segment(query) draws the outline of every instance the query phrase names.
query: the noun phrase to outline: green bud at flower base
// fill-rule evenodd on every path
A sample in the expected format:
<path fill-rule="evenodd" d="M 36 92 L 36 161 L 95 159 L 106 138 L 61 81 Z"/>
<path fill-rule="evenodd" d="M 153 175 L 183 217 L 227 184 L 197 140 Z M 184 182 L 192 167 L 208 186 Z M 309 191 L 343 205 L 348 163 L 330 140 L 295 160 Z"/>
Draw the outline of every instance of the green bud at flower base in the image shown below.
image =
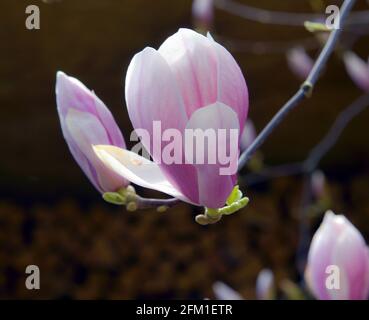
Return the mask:
<path fill-rule="evenodd" d="M 137 196 L 135 190 L 132 186 L 128 186 L 128 187 L 120 189 L 116 192 L 105 192 L 103 195 L 103 199 L 109 203 L 115 204 L 118 205 L 125 205 L 128 211 L 136 211 L 138 207 L 137 202 L 136 204 Z"/>
<path fill-rule="evenodd" d="M 314 32 L 329 32 L 331 31 L 325 24 L 316 22 L 306 21 L 304 22 L 304 26 L 307 30 L 308 31 L 313 33 Z"/>
<path fill-rule="evenodd" d="M 202 225 L 212 224 L 219 221 L 223 215 L 230 215 L 238 211 L 247 205 L 249 201 L 249 198 L 245 197 L 242 198 L 243 194 L 239 189 L 239 185 L 236 185 L 229 196 L 226 202 L 227 205 L 221 208 L 215 209 L 209 208 L 205 208 L 205 213 L 201 215 L 196 216 L 195 221 Z"/>
<path fill-rule="evenodd" d="M 102 196 L 105 201 L 112 204 L 119 205 L 124 205 L 126 201 L 124 196 L 117 192 L 105 192 Z"/>

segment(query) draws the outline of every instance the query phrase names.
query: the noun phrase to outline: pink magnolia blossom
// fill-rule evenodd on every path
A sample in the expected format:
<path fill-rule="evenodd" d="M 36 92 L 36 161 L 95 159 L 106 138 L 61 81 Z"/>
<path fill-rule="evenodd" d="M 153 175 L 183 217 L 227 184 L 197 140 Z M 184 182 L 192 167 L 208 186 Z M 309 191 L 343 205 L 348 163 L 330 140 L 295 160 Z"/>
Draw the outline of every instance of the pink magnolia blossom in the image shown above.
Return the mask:
<path fill-rule="evenodd" d="M 57 108 L 64 137 L 73 156 L 86 175 L 99 192 L 115 191 L 128 185 L 127 180 L 104 165 L 101 160 L 97 157 L 92 147 L 95 144 L 100 144 L 113 145 L 121 148 L 125 148 L 125 143 L 121 133 L 110 112 L 104 104 L 93 92 L 88 89 L 78 80 L 59 71 L 57 74 L 56 91 Z"/>
<path fill-rule="evenodd" d="M 369 91 L 369 62 L 367 62 L 362 59 L 353 52 L 345 52 L 343 56 L 343 60 L 347 71 L 349 75 L 353 81 L 358 87 L 364 91 Z"/>
<path fill-rule="evenodd" d="M 158 50 L 148 47 L 134 56 L 127 71 L 125 93 L 129 116 L 135 129 L 145 129 L 153 138 L 153 121 L 160 121 L 163 130 L 174 128 L 182 132 L 186 129 L 212 129 L 216 131 L 220 129 L 238 129 L 239 137 L 242 133 L 248 110 L 248 92 L 245 80 L 238 65 L 230 53 L 208 35 L 207 37 L 188 29 L 180 29 L 177 33 L 167 39 Z M 117 148 L 98 146 L 94 149 L 103 161 L 121 175 L 136 184 L 161 191 L 193 204 L 214 208 L 222 208 L 236 183 L 236 174 L 220 175 L 219 170 L 222 165 L 218 162 L 214 164 L 189 164 L 184 161 L 179 164 L 166 164 L 159 161 L 158 156 L 152 150 L 160 143 L 142 138 L 143 146 L 150 151 L 154 163 L 130 152 Z M 220 147 L 228 150 L 230 144 L 239 143 L 228 140 Z M 169 143 L 161 143 L 161 151 Z M 188 156 L 183 150 L 183 160 Z M 238 156 L 232 161 L 237 163 Z"/>
<path fill-rule="evenodd" d="M 269 300 L 273 298 L 274 292 L 274 276 L 273 272 L 269 269 L 262 269 L 259 273 L 256 282 L 256 296 L 258 300 Z"/>
<path fill-rule="evenodd" d="M 300 47 L 296 47 L 288 51 L 287 56 L 287 62 L 290 69 L 300 80 L 303 80 L 307 78 L 309 74 L 313 67 L 314 63 L 313 59 L 307 54 L 304 48 Z"/>
<path fill-rule="evenodd" d="M 310 289 L 317 299 L 324 300 L 348 300 L 367 299 L 369 292 L 369 259 L 368 248 L 360 232 L 342 215 L 336 215 L 329 210 L 325 215 L 323 222 L 313 237 L 308 256 L 308 261 L 305 275 L 305 279 Z M 332 274 L 332 267 L 338 270 L 336 282 L 334 286 L 329 286 L 329 281 L 328 277 Z"/>

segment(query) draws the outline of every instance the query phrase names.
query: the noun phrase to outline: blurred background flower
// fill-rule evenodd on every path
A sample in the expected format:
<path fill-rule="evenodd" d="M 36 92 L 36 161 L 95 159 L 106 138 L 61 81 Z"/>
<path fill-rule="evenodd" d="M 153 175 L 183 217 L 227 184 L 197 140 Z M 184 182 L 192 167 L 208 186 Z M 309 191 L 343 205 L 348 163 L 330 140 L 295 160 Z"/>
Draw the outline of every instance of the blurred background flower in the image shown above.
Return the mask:
<path fill-rule="evenodd" d="M 322 224 L 316 232 L 311 243 L 305 275 L 305 279 L 310 289 L 317 299 L 328 300 L 367 300 L 369 293 L 369 251 L 364 239 L 358 230 L 342 215 L 335 215 L 332 211 L 328 211 L 325 215 Z"/>

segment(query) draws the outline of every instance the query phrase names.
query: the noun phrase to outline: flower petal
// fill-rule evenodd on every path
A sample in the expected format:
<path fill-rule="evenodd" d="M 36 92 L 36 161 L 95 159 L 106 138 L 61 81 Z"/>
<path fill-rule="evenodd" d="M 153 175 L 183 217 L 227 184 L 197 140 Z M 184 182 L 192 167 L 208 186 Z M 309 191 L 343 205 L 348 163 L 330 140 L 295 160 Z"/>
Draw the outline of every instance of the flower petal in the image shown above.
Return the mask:
<path fill-rule="evenodd" d="M 105 165 L 115 172 L 133 183 L 143 187 L 148 188 L 162 192 L 186 202 L 192 203 L 189 200 L 175 189 L 166 178 L 161 171 L 158 165 L 153 162 L 138 155 L 130 151 L 116 147 L 107 145 L 95 145 L 93 148 L 98 157 L 103 161 Z"/>
<path fill-rule="evenodd" d="M 327 291 L 326 284 L 326 268 L 332 264 L 331 257 L 331 253 L 335 244 L 337 230 L 333 221 L 334 217 L 333 213 L 329 211 L 326 214 L 320 226 L 314 235 L 311 244 L 308 257 L 309 277 L 306 281 L 309 282 L 309 286 L 317 298 L 321 300 L 327 300 L 331 298 Z"/>
<path fill-rule="evenodd" d="M 368 298 L 368 276 L 369 260 L 367 248 L 364 239 L 358 230 L 347 220 L 347 224 L 345 229 L 341 235 L 337 239 L 332 255 L 332 264 L 336 265 L 340 268 L 341 276 L 341 288 L 334 296 L 335 299 L 356 300 L 361 299 L 363 300 Z M 366 274 L 366 278 L 362 276 Z"/>
<path fill-rule="evenodd" d="M 61 119 L 65 118 L 70 107 L 83 112 L 88 112 L 96 116 L 106 130 L 109 139 L 109 143 L 120 147 L 125 148 L 125 143 L 121 132 L 109 110 L 101 100 L 81 82 L 77 79 L 66 75 L 66 74 L 58 70 L 57 75 L 56 92 L 58 111 Z"/>
<path fill-rule="evenodd" d="M 110 140 L 105 129 L 97 118 L 93 114 L 86 112 L 82 112 L 72 108 L 69 108 L 65 118 L 65 126 L 71 139 L 73 140 L 74 144 L 87 160 L 89 164 L 89 168 L 93 168 L 94 176 L 91 177 L 93 182 L 97 181 L 98 188 L 101 192 L 106 191 L 115 191 L 128 183 L 118 175 L 107 168 L 97 157 L 92 148 L 92 144 L 106 144 L 110 143 Z M 86 172 L 88 175 L 92 172 Z"/>
<path fill-rule="evenodd" d="M 193 130 L 200 129 L 204 134 L 210 129 L 214 134 L 215 140 L 208 139 L 206 144 L 200 145 L 200 149 L 194 149 L 192 159 L 186 159 L 193 162 L 196 168 L 198 177 L 199 203 L 209 208 L 219 208 L 224 205 L 235 184 L 237 165 L 239 152 L 238 147 L 238 142 L 239 124 L 237 115 L 231 108 L 219 102 L 202 108 L 194 112 L 186 126 L 186 130 Z M 198 146 L 200 139 L 194 133 L 192 141 L 186 137 L 185 143 L 186 145 L 185 149 L 189 150 L 194 146 Z M 233 156 L 228 163 L 221 164 L 219 160 L 221 156 L 231 155 L 231 148 L 234 148 Z M 229 174 L 221 175 L 220 169 L 230 166 L 236 170 Z M 196 163 L 199 155 L 197 151 L 204 153 L 204 163 Z M 231 140 L 230 130 L 234 130 L 236 134 L 236 142 Z M 227 135 L 222 135 L 221 128 Z M 189 157 L 188 152 L 185 157 Z M 212 163 L 211 159 L 216 160 Z"/>
<path fill-rule="evenodd" d="M 216 102 L 217 98 L 217 58 L 216 53 L 212 46 L 211 41 L 202 35 L 190 29 L 179 29 L 179 31 L 167 39 L 160 47 L 158 51 L 168 63 L 174 75 L 179 87 L 186 109 L 188 117 L 197 109 Z"/>
<path fill-rule="evenodd" d="M 249 97 L 248 90 L 245 79 L 239 66 L 231 54 L 221 45 L 212 39 L 209 33 L 208 37 L 210 42 L 215 50 L 217 59 L 217 101 L 221 102 L 230 107 L 235 111 L 239 120 L 240 134 L 241 136 L 244 126 L 247 117 L 249 105 Z"/>
<path fill-rule="evenodd" d="M 142 142 L 144 146 L 150 153 L 155 162 L 157 162 L 165 175 L 172 185 L 194 202 L 197 203 L 197 196 L 198 198 L 196 171 L 191 165 L 181 164 L 175 164 L 167 165 L 161 161 L 161 152 L 166 145 L 162 140 L 162 135 L 154 134 L 153 125 L 154 121 L 160 121 L 161 130 L 176 129 L 182 133 L 188 120 L 182 99 L 176 84 L 176 81 L 168 64 L 162 56 L 155 50 L 151 48 L 146 48 L 133 58 L 127 71 L 125 92 L 129 116 L 135 129 L 145 129 L 149 134 L 150 142 L 143 136 Z M 160 155 L 155 152 L 154 146 L 159 149 Z"/>

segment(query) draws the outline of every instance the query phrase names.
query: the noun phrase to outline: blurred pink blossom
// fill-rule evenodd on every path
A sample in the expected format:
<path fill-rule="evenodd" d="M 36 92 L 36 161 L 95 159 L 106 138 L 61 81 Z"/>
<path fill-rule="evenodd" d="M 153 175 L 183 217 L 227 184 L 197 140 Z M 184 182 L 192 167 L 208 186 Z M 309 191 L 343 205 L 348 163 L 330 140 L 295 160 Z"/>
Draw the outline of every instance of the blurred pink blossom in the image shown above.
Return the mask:
<path fill-rule="evenodd" d="M 274 292 L 274 276 L 273 272 L 269 269 L 262 269 L 259 273 L 256 282 L 256 296 L 258 300 L 269 300 L 273 298 Z"/>
<path fill-rule="evenodd" d="M 369 62 L 362 59 L 353 52 L 349 51 L 344 53 L 343 58 L 344 63 L 347 71 L 349 75 L 353 81 L 358 87 L 364 91 L 369 91 Z"/>
<path fill-rule="evenodd" d="M 308 55 L 303 47 L 295 47 L 287 52 L 287 62 L 290 69 L 300 80 L 305 80 L 308 76 L 313 67 L 314 63 L 313 59 Z"/>
<path fill-rule="evenodd" d="M 342 215 L 335 215 L 332 211 L 328 211 L 325 216 L 321 225 L 316 232 L 312 240 L 308 256 L 308 260 L 305 275 L 305 279 L 310 289 L 317 299 L 324 300 L 348 300 L 367 299 L 369 292 L 369 257 L 368 248 L 360 232 Z M 337 276 L 336 280 L 333 276 Z"/>
<path fill-rule="evenodd" d="M 253 123 L 249 118 L 246 122 L 243 133 L 241 137 L 240 146 L 242 151 L 245 150 L 252 144 L 256 137 L 257 136 L 255 128 Z"/>
<path fill-rule="evenodd" d="M 243 300 L 243 297 L 236 291 L 224 283 L 222 282 L 215 282 L 213 285 L 213 289 L 215 297 L 218 300 Z"/>

